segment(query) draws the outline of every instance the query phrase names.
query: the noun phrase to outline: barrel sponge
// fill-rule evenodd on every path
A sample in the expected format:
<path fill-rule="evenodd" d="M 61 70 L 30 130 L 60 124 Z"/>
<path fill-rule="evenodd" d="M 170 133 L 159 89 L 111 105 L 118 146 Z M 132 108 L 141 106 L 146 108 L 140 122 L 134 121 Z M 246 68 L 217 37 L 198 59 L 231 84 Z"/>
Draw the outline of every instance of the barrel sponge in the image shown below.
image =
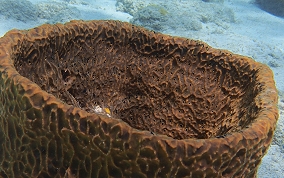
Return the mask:
<path fill-rule="evenodd" d="M 268 67 L 249 58 L 231 53 L 224 50 L 214 49 L 202 42 L 178 37 L 173 37 L 153 32 L 127 23 L 116 21 L 72 21 L 65 24 L 45 25 L 29 30 L 12 30 L 0 39 L 0 166 L 0 177 L 159 177 L 255 177 L 257 169 L 271 142 L 278 116 L 277 103 L 277 94 L 272 72 Z"/>

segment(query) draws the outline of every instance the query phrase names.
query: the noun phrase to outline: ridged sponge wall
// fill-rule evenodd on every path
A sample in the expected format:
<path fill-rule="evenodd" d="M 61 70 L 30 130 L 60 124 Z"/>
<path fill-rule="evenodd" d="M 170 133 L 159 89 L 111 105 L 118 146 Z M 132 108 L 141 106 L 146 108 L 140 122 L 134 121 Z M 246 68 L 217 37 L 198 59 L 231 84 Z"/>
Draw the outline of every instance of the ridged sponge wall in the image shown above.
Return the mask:
<path fill-rule="evenodd" d="M 0 41 L 0 176 L 7 177 L 155 177 L 255 177 L 258 166 L 270 144 L 278 117 L 277 102 L 277 93 L 271 70 L 266 66 L 246 57 L 233 54 L 227 51 L 214 49 L 202 42 L 159 34 L 130 24 L 117 21 L 72 21 L 66 24 L 44 25 L 27 31 L 11 30 Z"/>

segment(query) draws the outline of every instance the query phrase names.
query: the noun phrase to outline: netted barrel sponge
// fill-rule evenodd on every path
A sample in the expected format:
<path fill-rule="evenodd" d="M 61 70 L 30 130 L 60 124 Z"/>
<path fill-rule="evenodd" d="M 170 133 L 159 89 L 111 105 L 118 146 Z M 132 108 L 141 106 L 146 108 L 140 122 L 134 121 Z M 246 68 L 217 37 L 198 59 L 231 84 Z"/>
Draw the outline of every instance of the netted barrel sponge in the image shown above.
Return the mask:
<path fill-rule="evenodd" d="M 227 51 L 214 49 L 202 42 L 155 33 L 130 24 L 117 21 L 72 21 L 66 24 L 44 25 L 27 31 L 13 30 L 0 39 L 0 165 L 0 176 L 6 177 L 143 177 L 255 177 L 257 168 L 271 141 L 278 117 L 277 102 L 277 93 L 271 70 L 266 66 L 246 57 L 233 54 Z"/>

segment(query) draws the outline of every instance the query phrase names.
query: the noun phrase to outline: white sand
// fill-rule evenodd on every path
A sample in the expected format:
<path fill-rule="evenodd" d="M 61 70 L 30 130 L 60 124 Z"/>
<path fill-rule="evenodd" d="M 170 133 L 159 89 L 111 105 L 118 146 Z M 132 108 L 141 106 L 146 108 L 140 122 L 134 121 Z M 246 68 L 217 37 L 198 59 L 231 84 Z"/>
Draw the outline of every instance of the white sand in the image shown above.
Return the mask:
<path fill-rule="evenodd" d="M 167 31 L 168 34 L 183 36 L 204 41 L 213 47 L 218 48 L 226 49 L 239 54 L 251 57 L 260 62 L 273 64 L 279 67 L 272 67 L 275 77 L 277 87 L 280 93 L 284 93 L 284 18 L 277 17 L 265 12 L 258 8 L 248 0 L 226 0 L 225 5 L 233 9 L 234 11 L 237 22 L 231 24 L 227 29 L 217 33 L 208 33 L 208 29 L 215 28 L 209 24 L 205 24 L 203 29 L 197 32 L 171 31 Z M 94 19 L 115 19 L 124 21 L 128 21 L 133 17 L 128 14 L 116 11 L 115 4 L 116 0 L 103 0 L 105 1 L 93 0 L 86 1 L 88 5 L 81 4 L 82 0 L 77 0 L 69 7 L 75 7 L 81 11 L 81 19 L 89 20 Z M 284 177 L 284 145 L 273 144 L 268 153 L 264 158 L 260 167 L 258 174 L 259 178 L 270 177 Z M 40 25 L 45 22 L 43 20 L 34 22 L 25 23 L 10 19 L 6 19 L 2 16 L 0 16 L 0 36 L 4 35 L 9 30 L 14 28 L 23 29 L 31 28 Z M 282 114 L 279 121 L 278 134 L 279 140 L 284 139 L 281 134 L 283 132 L 284 119 Z M 47 2 L 43 0 L 33 0 L 32 3 Z M 280 109 L 284 109 L 284 101 L 280 103 Z M 179 1 L 186 6 L 188 1 L 181 0 Z M 55 0 L 59 2 L 63 1 Z"/>

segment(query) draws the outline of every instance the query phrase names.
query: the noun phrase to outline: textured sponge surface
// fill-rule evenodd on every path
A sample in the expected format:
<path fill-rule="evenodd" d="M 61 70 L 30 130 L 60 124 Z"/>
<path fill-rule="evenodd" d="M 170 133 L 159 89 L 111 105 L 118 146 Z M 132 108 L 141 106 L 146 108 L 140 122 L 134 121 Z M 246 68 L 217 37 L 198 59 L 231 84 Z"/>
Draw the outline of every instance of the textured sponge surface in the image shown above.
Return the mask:
<path fill-rule="evenodd" d="M 202 42 L 160 34 L 126 23 L 115 21 L 73 21 L 67 24 L 45 25 L 26 31 L 11 31 L 0 40 L 0 71 L 1 141 L 3 147 L 0 157 L 1 166 L 0 175 L 10 177 L 168 177 L 227 177 L 235 176 L 244 177 L 254 177 L 257 168 L 271 141 L 278 115 L 276 106 L 277 96 L 272 73 L 269 68 L 246 57 L 233 54 L 227 51 L 214 49 Z M 101 106 L 107 114 L 97 113 L 97 106 Z"/>
<path fill-rule="evenodd" d="M 211 138 L 239 130 L 246 125 L 254 120 L 259 109 L 252 100 L 260 89 L 255 86 L 257 68 L 251 67 L 247 61 L 236 60 L 225 52 L 212 50 L 205 44 L 180 38 L 173 38 L 152 32 L 147 32 L 140 29 L 128 27 L 118 28 L 123 24 L 115 23 L 110 23 L 95 29 L 74 26 L 69 29 L 64 28 L 56 33 L 56 29 L 44 39 L 39 39 L 33 43 L 29 41 L 35 38 L 32 31 L 20 48 L 25 52 L 20 54 L 15 59 L 15 66 L 21 75 L 26 77 L 38 84 L 41 88 L 68 103 L 92 111 L 96 105 L 110 108 L 113 116 L 123 120 L 131 126 L 140 130 L 147 130 L 157 134 L 162 134 L 176 139 L 193 138 Z M 75 28 L 81 28 L 78 33 Z M 61 32 L 61 36 L 56 34 Z M 251 112 L 246 112 L 248 108 Z"/>

